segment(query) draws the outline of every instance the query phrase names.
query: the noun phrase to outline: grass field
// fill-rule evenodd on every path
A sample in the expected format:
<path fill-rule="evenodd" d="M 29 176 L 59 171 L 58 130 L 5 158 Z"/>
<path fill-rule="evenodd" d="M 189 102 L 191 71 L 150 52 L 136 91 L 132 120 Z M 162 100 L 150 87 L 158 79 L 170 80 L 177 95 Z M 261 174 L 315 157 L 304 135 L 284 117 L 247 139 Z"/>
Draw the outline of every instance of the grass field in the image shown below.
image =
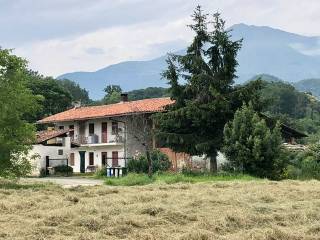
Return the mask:
<path fill-rule="evenodd" d="M 151 178 L 146 174 L 140 174 L 130 173 L 124 177 L 118 178 L 108 178 L 104 177 L 101 179 L 105 179 L 105 183 L 108 185 L 117 186 L 126 186 L 145 185 L 154 183 L 157 184 L 163 184 L 186 183 L 198 183 L 202 182 L 223 181 L 230 181 L 235 180 L 239 181 L 260 180 L 249 175 L 239 174 L 222 173 L 213 175 L 211 174 L 201 174 L 192 176 L 179 173 L 166 173 L 154 174 Z"/>
<path fill-rule="evenodd" d="M 225 181 L 197 183 L 157 184 L 130 187 L 114 186 L 80 187 L 64 189 L 54 185 L 45 185 L 17 184 L 0 180 L 0 239 L 103 239 L 242 239 L 264 239 L 268 240 L 285 239 L 319 239 L 320 233 L 320 181 L 292 181 L 274 182 L 262 180 L 260 181 Z"/>

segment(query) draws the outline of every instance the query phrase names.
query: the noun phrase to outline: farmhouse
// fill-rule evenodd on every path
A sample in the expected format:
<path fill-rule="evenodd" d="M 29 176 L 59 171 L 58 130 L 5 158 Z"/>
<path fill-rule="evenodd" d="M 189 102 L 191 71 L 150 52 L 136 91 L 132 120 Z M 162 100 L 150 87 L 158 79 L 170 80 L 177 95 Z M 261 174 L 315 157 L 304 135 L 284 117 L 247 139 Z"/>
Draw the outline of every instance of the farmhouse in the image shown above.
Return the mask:
<path fill-rule="evenodd" d="M 75 170 L 73 171 L 82 173 L 95 170 L 102 167 L 118 168 L 120 174 L 122 168 L 126 166 L 128 159 L 145 152 L 146 148 L 150 150 L 159 147 L 152 133 L 155 127 L 150 116 L 154 113 L 164 111 L 166 106 L 174 102 L 169 98 L 157 98 L 134 101 L 128 101 L 127 94 L 122 94 L 122 101 L 118 103 L 108 105 L 83 107 L 79 106 L 69 110 L 50 116 L 38 121 L 39 124 L 48 124 L 54 126 L 45 131 L 39 132 L 37 136 L 37 145 L 34 146 L 33 152 L 40 154 L 40 162 L 37 163 L 37 171 L 53 166 L 63 160 Z M 176 153 L 168 148 L 158 148 L 163 152 L 168 155 L 172 163 L 173 170 L 181 169 L 182 166 L 193 163 L 194 167 L 202 168 L 207 167 L 208 161 L 203 161 L 206 157 L 192 156 L 182 153 Z M 287 126 L 282 124 L 282 132 L 284 140 L 291 146 L 295 144 L 295 139 L 307 136 Z M 218 154 L 218 162 L 223 162 L 224 158 L 222 154 Z M 265 117 L 269 126 L 273 124 L 272 119 Z"/>
<path fill-rule="evenodd" d="M 128 159 L 140 153 L 144 152 L 145 146 L 151 149 L 156 147 L 156 143 L 152 133 L 153 124 L 150 115 L 156 112 L 163 111 L 164 107 L 174 102 L 168 98 L 161 98 L 147 99 L 135 101 L 128 101 L 127 94 L 122 94 L 122 101 L 118 103 L 114 104 L 100 106 L 78 107 L 50 116 L 38 121 L 39 124 L 48 124 L 53 125 L 54 130 L 48 130 L 47 135 L 57 138 L 52 132 L 65 134 L 64 139 L 70 138 L 70 144 L 67 139 L 62 141 L 69 144 L 69 148 L 65 146 L 64 153 L 64 157 L 68 159 L 68 164 L 73 167 L 74 171 L 82 173 L 95 170 L 100 167 L 109 167 L 120 168 L 125 167 Z M 38 167 L 47 167 L 51 166 L 50 161 L 46 163 L 38 164 Z M 49 150 L 49 144 L 46 144 L 41 147 L 41 152 L 45 152 L 46 146 Z M 52 158 L 56 158 L 57 156 L 46 156 Z M 62 149 L 55 147 L 57 151 Z M 43 156 L 40 161 L 44 162 Z M 48 155 L 52 152 L 48 150 Z"/>

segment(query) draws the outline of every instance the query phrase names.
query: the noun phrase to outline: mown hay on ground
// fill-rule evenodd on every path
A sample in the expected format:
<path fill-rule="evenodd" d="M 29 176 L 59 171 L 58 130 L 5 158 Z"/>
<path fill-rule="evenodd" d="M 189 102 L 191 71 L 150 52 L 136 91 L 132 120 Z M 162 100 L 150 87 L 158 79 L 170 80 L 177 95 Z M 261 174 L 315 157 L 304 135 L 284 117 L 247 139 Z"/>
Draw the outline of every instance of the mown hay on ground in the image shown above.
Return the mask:
<path fill-rule="evenodd" d="M 153 184 L 144 186 L 128 187 L 112 187 L 108 186 L 86 187 L 80 187 L 65 189 L 53 185 L 19 186 L 0 183 L 0 239 L 158 239 L 263 239 L 267 240 L 278 239 L 319 239 L 320 233 L 320 181 L 286 181 L 280 182 L 262 181 L 234 182 L 220 182 L 189 184 Z"/>

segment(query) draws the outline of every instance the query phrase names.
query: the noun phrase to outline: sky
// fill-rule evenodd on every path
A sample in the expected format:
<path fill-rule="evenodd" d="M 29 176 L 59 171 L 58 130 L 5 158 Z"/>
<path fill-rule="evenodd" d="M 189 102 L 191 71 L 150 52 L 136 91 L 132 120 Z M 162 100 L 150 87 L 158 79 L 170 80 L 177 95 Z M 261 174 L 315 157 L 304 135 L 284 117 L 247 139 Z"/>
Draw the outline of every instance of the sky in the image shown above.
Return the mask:
<path fill-rule="evenodd" d="M 212 14 L 219 10 L 225 20 L 227 27 L 239 23 L 262 26 L 268 26 L 299 34 L 310 36 L 320 36 L 320 30 L 318 26 L 320 21 L 320 0 L 177 0 L 0 0 L 0 47 L 13 49 L 13 53 L 28 60 L 30 68 L 45 75 L 56 77 L 64 73 L 76 71 L 93 71 L 122 61 L 137 60 L 148 60 L 184 48 L 192 40 L 192 33 L 186 26 L 191 20 L 190 16 L 196 6 L 200 4 L 206 12 Z"/>

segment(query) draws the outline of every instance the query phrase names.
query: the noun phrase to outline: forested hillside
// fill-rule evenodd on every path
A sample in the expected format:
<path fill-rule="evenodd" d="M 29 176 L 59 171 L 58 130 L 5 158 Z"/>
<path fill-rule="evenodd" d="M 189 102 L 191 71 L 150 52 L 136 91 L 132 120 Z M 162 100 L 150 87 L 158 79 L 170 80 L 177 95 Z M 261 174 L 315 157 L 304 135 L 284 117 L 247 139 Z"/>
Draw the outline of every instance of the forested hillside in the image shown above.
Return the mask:
<path fill-rule="evenodd" d="M 293 84 L 297 90 L 305 92 L 309 92 L 311 93 L 318 98 L 320 98 L 320 79 L 307 79 L 299 81 L 295 83 L 293 83 Z"/>

